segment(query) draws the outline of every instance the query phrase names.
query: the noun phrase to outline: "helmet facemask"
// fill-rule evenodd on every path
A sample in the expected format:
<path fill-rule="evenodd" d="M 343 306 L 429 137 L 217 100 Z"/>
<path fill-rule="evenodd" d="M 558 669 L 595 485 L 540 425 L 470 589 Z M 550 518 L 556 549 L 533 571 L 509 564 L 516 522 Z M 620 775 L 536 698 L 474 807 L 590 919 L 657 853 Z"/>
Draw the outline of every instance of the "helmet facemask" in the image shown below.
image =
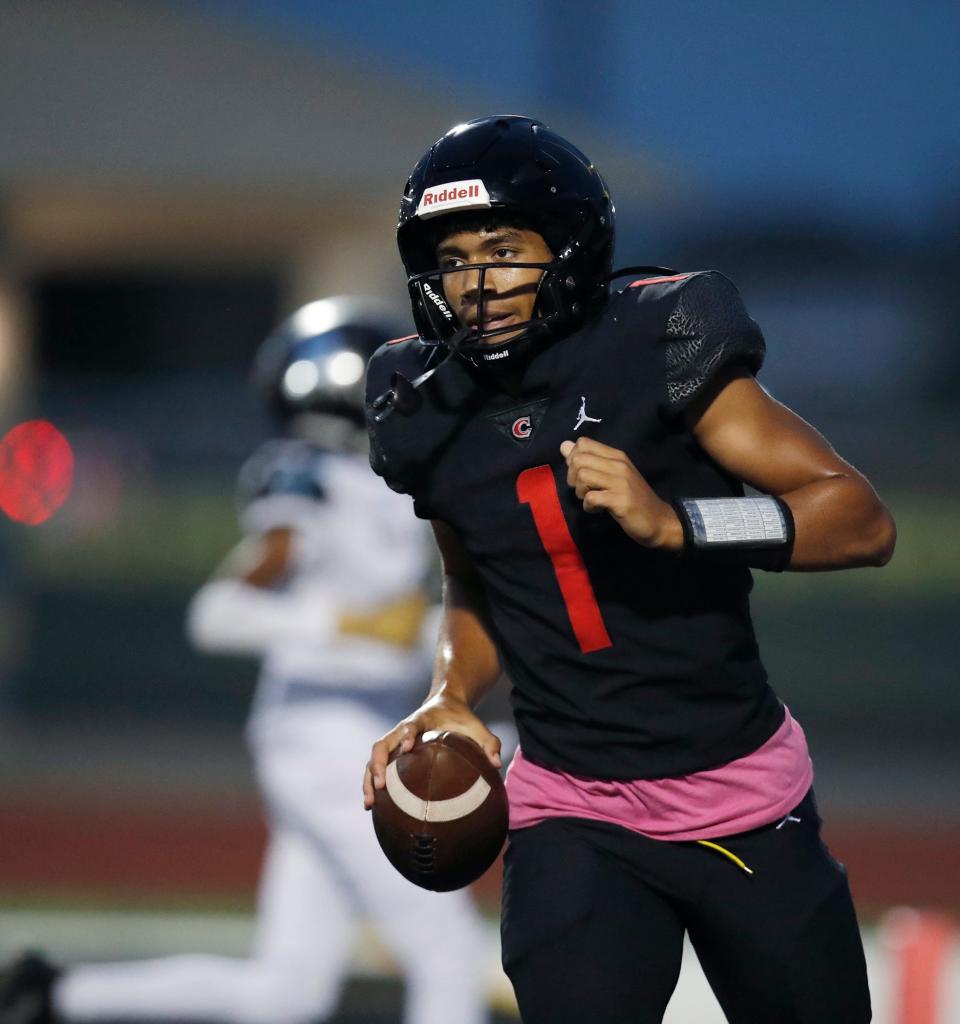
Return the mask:
<path fill-rule="evenodd" d="M 510 262 L 510 269 L 537 269 L 543 272 L 537 285 L 533 316 L 522 323 L 484 329 L 486 306 L 489 300 L 485 285 L 488 271 L 503 269 L 503 264 L 489 263 L 468 264 L 448 269 L 438 268 L 412 277 L 409 282 L 411 293 L 417 296 L 433 329 L 434 341 L 478 363 L 492 362 L 507 358 L 503 354 L 511 343 L 544 334 L 556 315 L 539 313 L 540 297 L 548 273 L 555 261 L 540 263 Z M 444 278 L 451 274 L 477 272 L 476 324 L 462 325 L 445 298 Z"/>
<path fill-rule="evenodd" d="M 477 366 L 493 369 L 514 365 L 518 356 L 528 353 L 534 345 L 570 332 L 581 322 L 595 303 L 606 296 L 606 289 L 599 283 L 592 295 L 589 284 L 595 276 L 596 254 L 589 249 L 595 232 L 588 210 L 572 238 L 566 224 L 546 217 L 538 219 L 504 210 L 487 212 L 481 217 L 464 216 L 440 218 L 424 236 L 421 260 L 427 263 L 427 248 L 434 264 L 436 246 L 444 237 L 463 231 L 493 231 L 500 227 L 520 227 L 538 233 L 554 255 L 551 260 L 540 262 L 509 261 L 464 264 L 449 268 L 438 267 L 411 275 L 407 280 L 413 306 L 420 314 L 417 319 L 425 343 L 444 345 Z M 540 269 L 532 313 L 528 321 L 484 329 L 486 301 L 490 301 L 485 285 L 487 272 L 506 269 Z M 462 324 L 446 296 L 444 281 L 449 275 L 470 272 L 477 273 L 475 325 Z"/>

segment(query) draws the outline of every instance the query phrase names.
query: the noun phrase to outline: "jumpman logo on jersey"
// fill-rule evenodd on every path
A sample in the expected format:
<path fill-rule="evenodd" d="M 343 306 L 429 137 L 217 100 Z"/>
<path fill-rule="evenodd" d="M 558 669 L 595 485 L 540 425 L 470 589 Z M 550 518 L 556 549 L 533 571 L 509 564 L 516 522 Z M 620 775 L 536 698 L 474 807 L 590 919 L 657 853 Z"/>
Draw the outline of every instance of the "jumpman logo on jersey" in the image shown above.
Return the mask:
<path fill-rule="evenodd" d="M 588 416 L 586 412 L 586 401 L 585 396 L 581 396 L 581 406 L 578 415 L 577 421 L 574 428 L 574 431 L 578 430 L 585 422 L 589 422 L 598 423 L 602 422 L 602 418 L 596 418 Z"/>

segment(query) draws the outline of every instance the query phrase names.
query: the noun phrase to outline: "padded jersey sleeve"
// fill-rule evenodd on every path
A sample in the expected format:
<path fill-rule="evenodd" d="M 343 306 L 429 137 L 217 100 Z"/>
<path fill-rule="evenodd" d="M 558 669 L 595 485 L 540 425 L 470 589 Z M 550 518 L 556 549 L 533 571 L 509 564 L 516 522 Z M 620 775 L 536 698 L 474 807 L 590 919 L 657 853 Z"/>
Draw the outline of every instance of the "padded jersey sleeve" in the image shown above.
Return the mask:
<path fill-rule="evenodd" d="M 670 414 L 681 413 L 722 370 L 738 363 L 756 375 L 762 365 L 765 354 L 765 341 L 759 326 L 749 315 L 737 289 L 729 279 L 714 270 L 693 274 L 676 289 L 672 308 L 668 315 L 663 340 L 665 347 L 665 379 L 664 410 Z"/>
<path fill-rule="evenodd" d="M 379 348 L 368 362 L 365 383 L 365 407 L 369 444 L 369 456 L 371 468 L 395 491 L 406 494 L 406 488 L 386 450 L 384 425 L 376 421 L 377 410 L 373 408 L 374 402 L 390 388 L 393 372 L 402 372 L 401 367 L 407 346 L 402 344 L 388 343 Z"/>
<path fill-rule="evenodd" d="M 422 466 L 424 459 L 424 442 L 420 427 L 422 416 L 406 416 L 395 411 L 382 423 L 376 423 L 376 412 L 372 407 L 377 398 L 390 389 L 394 373 L 401 373 L 409 380 L 414 380 L 429 367 L 436 350 L 422 345 L 419 339 L 411 338 L 387 343 L 375 352 L 368 364 L 366 376 L 366 419 L 369 441 L 369 456 L 371 468 L 392 490 L 413 497 L 416 517 L 428 520 L 435 518 L 422 487 Z"/>

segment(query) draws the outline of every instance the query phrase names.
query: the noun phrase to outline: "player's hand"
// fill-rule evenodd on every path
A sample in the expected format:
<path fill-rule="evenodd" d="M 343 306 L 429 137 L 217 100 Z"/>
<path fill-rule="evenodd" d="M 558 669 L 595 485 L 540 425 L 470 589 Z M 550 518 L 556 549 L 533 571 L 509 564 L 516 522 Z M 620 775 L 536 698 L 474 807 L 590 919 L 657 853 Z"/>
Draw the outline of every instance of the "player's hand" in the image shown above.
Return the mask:
<path fill-rule="evenodd" d="M 386 769 L 391 754 L 396 750 L 405 753 L 413 747 L 423 733 L 431 731 L 449 731 L 464 734 L 479 744 L 485 752 L 492 765 L 499 770 L 501 766 L 500 741 L 464 703 L 444 694 L 437 694 L 374 743 L 364 774 L 363 785 L 364 807 L 367 811 L 373 807 L 376 790 L 385 787 Z"/>
<path fill-rule="evenodd" d="M 683 545 L 682 527 L 675 511 L 668 503 L 659 498 L 623 451 L 583 436 L 575 442 L 567 440 L 559 448 L 567 464 L 567 481 L 582 502 L 584 510 L 591 513 L 607 511 L 631 539 L 646 547 L 680 551 Z"/>

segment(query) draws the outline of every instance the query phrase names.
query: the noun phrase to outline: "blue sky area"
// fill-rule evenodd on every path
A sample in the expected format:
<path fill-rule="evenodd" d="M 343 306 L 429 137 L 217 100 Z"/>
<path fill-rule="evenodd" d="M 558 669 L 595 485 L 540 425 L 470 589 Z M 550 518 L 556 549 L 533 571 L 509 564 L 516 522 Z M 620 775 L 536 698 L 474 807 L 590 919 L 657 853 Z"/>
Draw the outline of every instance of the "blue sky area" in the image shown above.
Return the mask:
<path fill-rule="evenodd" d="M 561 130 L 564 114 L 595 119 L 630 145 L 644 149 L 719 204 L 801 204 L 845 212 L 852 221 L 888 221 L 902 229 L 931 226 L 939 207 L 957 196 L 960 173 L 960 5 L 944 2 L 895 3 L 767 2 L 650 4 L 625 0 L 486 0 L 482 5 L 426 3 L 421 0 L 201 0 L 209 9 L 239 17 L 303 45 L 349 47 L 362 56 L 459 95 L 476 93 L 478 113 L 501 108 L 543 116 Z"/>

